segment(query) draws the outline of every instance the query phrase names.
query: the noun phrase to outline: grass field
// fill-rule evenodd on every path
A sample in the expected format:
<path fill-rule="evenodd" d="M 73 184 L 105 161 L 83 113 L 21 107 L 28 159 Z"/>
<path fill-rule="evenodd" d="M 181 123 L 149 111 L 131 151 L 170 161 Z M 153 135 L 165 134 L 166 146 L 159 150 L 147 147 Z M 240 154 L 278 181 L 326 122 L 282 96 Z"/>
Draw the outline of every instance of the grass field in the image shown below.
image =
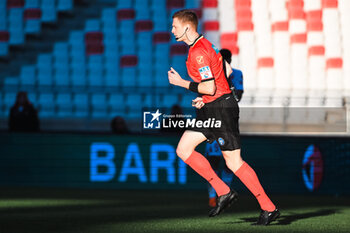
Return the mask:
<path fill-rule="evenodd" d="M 157 233 L 163 232 L 167 233 L 178 232 L 206 232 L 210 233 L 223 232 L 251 232 L 350 232 L 350 200 L 346 197 L 284 196 L 271 196 L 280 208 L 282 214 L 278 221 L 266 227 L 250 225 L 257 219 L 259 212 L 257 203 L 252 195 L 241 195 L 238 202 L 228 210 L 215 218 L 208 218 L 207 196 L 204 191 L 134 191 L 71 189 L 16 188 L 0 188 L 0 233 L 7 233 L 43 232 L 100 233 L 133 232 L 138 233 L 151 232 Z"/>

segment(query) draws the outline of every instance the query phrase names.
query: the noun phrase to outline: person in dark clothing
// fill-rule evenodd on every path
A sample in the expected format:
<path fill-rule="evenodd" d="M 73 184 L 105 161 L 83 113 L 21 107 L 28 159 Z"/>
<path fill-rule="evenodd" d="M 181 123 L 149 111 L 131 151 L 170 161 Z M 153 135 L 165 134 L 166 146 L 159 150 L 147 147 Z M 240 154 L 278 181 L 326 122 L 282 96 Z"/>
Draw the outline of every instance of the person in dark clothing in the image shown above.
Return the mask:
<path fill-rule="evenodd" d="M 37 113 L 37 110 L 36 110 L 28 99 L 27 94 L 26 92 L 18 92 L 16 97 L 16 101 L 14 105 L 10 110 L 9 123 L 9 130 L 13 132 L 35 132 L 39 131 L 39 121 Z"/>
<path fill-rule="evenodd" d="M 124 119 L 122 117 L 118 116 L 117 116 L 115 117 L 114 117 L 111 123 L 111 127 L 114 134 L 128 134 L 130 133 L 126 123 Z"/>

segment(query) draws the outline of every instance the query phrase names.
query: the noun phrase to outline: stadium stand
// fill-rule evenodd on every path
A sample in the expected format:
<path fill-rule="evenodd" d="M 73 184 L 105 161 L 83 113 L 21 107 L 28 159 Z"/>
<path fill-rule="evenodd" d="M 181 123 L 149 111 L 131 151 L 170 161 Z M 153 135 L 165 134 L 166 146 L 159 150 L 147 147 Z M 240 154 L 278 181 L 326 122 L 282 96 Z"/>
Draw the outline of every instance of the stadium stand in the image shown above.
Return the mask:
<path fill-rule="evenodd" d="M 195 9 L 199 13 L 201 26 L 199 30 L 214 44 L 219 48 L 228 48 L 232 53 L 232 66 L 241 69 L 244 74 L 245 95 L 240 104 L 247 107 L 258 106 L 313 106 L 333 106 L 342 107 L 344 97 L 350 96 L 350 47 L 347 42 L 350 37 L 349 17 L 350 3 L 346 0 L 152 0 L 95 0 L 97 2 L 110 4 L 101 10 L 99 17 L 87 17 L 82 28 L 71 28 L 67 40 L 53 42 L 53 49 L 36 55 L 36 60 L 29 64 L 22 65 L 17 76 L 11 75 L 0 80 L 2 85 L 0 99 L 1 116 L 5 118 L 8 113 L 15 90 L 26 90 L 38 97 L 31 100 L 39 109 L 39 115 L 43 118 L 62 118 L 87 117 L 108 119 L 116 115 L 140 119 L 140 102 L 147 106 L 164 107 L 169 103 L 179 103 L 184 107 L 188 107 L 191 99 L 175 88 L 169 86 L 166 73 L 170 67 L 174 67 L 184 78 L 188 79 L 185 66 L 187 46 L 176 42 L 170 32 L 172 13 L 183 8 Z M 42 23 L 56 23 L 58 12 L 71 12 L 75 6 L 73 0 L 25 0 L 9 0 L 0 2 L 0 56 L 8 56 L 11 46 L 26 44 L 26 35 L 42 34 Z M 131 89 L 136 92 L 129 95 Z"/>

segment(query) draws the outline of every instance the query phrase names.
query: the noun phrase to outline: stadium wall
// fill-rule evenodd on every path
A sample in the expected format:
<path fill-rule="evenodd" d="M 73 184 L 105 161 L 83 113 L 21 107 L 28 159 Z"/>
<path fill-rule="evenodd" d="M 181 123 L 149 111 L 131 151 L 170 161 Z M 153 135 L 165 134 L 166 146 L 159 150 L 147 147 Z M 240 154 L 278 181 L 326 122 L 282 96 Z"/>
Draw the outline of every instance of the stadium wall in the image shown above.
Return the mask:
<path fill-rule="evenodd" d="M 191 190 L 206 189 L 206 182 L 189 168 L 177 157 L 175 151 L 179 136 L 134 136 L 63 134 L 52 134 L 48 133 L 34 134 L 0 133 L 0 140 L 0 185 L 4 187 L 15 186 L 62 187 L 130 189 L 186 189 Z M 256 171 L 267 193 L 294 194 L 320 194 L 341 195 L 350 194 L 350 188 L 347 184 L 350 180 L 350 141 L 348 137 L 284 136 L 242 136 L 242 156 Z M 240 192 L 249 192 L 236 177 L 232 186 Z M 204 143 L 197 149 L 204 154 Z"/>

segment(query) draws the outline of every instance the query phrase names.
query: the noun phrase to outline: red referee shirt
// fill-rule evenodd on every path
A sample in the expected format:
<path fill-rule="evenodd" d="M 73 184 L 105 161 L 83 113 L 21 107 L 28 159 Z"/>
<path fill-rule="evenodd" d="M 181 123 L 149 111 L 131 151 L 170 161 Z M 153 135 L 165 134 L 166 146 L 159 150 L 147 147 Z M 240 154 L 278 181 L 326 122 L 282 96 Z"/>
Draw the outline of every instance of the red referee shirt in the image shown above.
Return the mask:
<path fill-rule="evenodd" d="M 203 95 L 202 97 L 204 103 L 208 103 L 213 101 L 219 97 L 225 94 L 231 93 L 230 89 L 223 70 L 222 57 L 218 49 L 202 36 L 200 36 L 190 47 L 186 63 L 188 73 L 192 80 L 196 82 L 203 82 L 215 79 L 216 88 L 216 92 L 214 96 L 208 95 Z"/>

